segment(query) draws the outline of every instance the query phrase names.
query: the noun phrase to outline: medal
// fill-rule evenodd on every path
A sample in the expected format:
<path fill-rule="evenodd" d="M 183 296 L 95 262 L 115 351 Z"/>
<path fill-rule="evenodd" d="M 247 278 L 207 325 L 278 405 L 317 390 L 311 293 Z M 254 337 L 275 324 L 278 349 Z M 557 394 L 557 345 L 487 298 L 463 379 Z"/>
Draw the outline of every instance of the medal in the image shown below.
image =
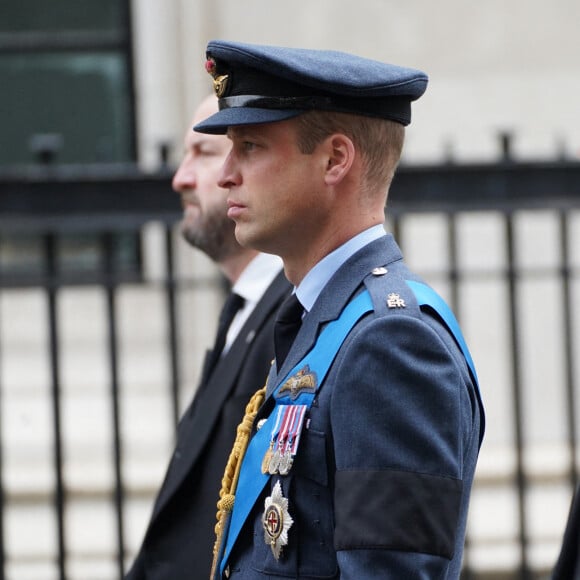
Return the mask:
<path fill-rule="evenodd" d="M 261 470 L 263 474 L 265 474 L 269 473 L 269 466 L 272 458 L 273 452 L 273 441 L 271 441 L 268 449 L 264 455 L 261 466 Z"/>
<path fill-rule="evenodd" d="M 281 456 L 278 468 L 278 473 L 284 476 L 288 474 L 291 468 L 293 461 L 292 457 L 289 453 L 285 453 Z"/>
<path fill-rule="evenodd" d="M 275 440 L 277 435 L 281 417 L 282 411 L 282 406 L 278 407 L 278 411 L 275 423 L 271 433 L 269 448 L 266 451 L 262 461 L 261 470 L 264 475 L 268 473 L 273 474 L 270 470 L 270 465 L 272 461 L 274 450 Z"/>
<path fill-rule="evenodd" d="M 268 470 L 269 475 L 274 475 L 278 473 L 278 469 L 280 464 L 280 451 L 277 449 L 271 456 L 269 463 Z"/>
<path fill-rule="evenodd" d="M 266 498 L 265 503 L 265 508 L 262 520 L 264 531 L 264 540 L 271 548 L 274 558 L 278 560 L 281 553 L 282 547 L 288 544 L 288 532 L 293 523 L 293 520 L 288 511 L 288 499 L 283 497 L 280 482 L 277 481 L 272 491 L 272 495 Z"/>
<path fill-rule="evenodd" d="M 288 432 L 291 419 L 291 406 L 285 405 L 279 405 L 278 418 L 281 416 L 281 425 L 275 445 L 276 448 L 270 460 L 268 472 L 272 475 L 277 475 L 284 451 L 284 448 Z"/>
<path fill-rule="evenodd" d="M 290 440 L 292 432 L 294 428 L 294 423 L 296 415 L 296 406 L 289 406 L 286 412 L 285 417 L 287 414 L 287 420 L 283 430 L 281 430 L 279 444 L 278 442 L 279 456 L 279 461 L 277 467 L 278 474 L 287 475 L 291 465 L 291 458 L 288 453 L 288 441 Z"/>

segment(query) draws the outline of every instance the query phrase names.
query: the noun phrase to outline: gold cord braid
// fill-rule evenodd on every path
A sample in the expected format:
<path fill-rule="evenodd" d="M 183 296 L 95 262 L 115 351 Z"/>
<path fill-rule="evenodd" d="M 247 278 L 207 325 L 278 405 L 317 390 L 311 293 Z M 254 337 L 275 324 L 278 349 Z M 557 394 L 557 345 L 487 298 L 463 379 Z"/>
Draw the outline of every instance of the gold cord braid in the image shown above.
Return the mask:
<path fill-rule="evenodd" d="M 244 418 L 237 428 L 236 438 L 228 459 L 221 485 L 217 506 L 218 510 L 216 515 L 217 521 L 215 528 L 216 539 L 213 551 L 213 559 L 210 580 L 214 579 L 216 569 L 219 564 L 218 559 L 223 538 L 225 523 L 234 506 L 235 497 L 242 461 L 249 443 L 253 423 L 259 409 L 265 398 L 266 389 L 264 386 L 253 395 L 246 407 Z"/>

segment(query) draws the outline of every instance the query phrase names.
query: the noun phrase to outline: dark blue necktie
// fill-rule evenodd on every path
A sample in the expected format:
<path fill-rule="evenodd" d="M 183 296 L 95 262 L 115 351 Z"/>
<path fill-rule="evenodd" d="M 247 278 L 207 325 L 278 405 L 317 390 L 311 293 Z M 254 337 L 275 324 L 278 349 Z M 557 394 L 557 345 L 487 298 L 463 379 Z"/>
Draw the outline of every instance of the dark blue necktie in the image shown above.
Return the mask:
<path fill-rule="evenodd" d="M 283 302 L 278 312 L 274 328 L 274 339 L 277 368 L 280 369 L 300 328 L 302 321 L 303 307 L 294 293 Z"/>

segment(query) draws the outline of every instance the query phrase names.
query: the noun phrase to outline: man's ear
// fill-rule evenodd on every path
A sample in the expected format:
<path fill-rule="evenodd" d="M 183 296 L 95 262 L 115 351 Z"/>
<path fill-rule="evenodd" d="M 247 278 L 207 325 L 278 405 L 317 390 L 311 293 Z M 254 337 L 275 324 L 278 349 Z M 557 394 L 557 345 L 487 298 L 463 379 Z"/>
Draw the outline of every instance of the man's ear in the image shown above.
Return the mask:
<path fill-rule="evenodd" d="M 338 133 L 328 137 L 325 144 L 327 155 L 328 155 L 325 176 L 325 183 L 328 185 L 336 185 L 345 178 L 354 163 L 356 152 L 354 145 L 351 139 L 344 134 Z"/>

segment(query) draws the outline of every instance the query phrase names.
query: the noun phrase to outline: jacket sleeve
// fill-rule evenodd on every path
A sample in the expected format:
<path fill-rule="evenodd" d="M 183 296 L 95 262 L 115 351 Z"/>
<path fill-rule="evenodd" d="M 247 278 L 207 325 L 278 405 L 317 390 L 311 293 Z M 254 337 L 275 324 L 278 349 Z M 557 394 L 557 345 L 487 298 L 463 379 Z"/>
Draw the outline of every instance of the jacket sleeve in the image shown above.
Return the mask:
<path fill-rule="evenodd" d="M 335 467 L 334 481 L 335 545 L 341 580 L 364 580 L 368 578 L 447 578 L 450 566 L 460 566 L 454 557 L 463 540 L 468 499 L 478 446 L 479 425 L 476 399 L 462 356 L 442 326 L 417 317 L 394 314 L 373 319 L 355 330 L 341 351 L 334 367 L 330 417 Z"/>

